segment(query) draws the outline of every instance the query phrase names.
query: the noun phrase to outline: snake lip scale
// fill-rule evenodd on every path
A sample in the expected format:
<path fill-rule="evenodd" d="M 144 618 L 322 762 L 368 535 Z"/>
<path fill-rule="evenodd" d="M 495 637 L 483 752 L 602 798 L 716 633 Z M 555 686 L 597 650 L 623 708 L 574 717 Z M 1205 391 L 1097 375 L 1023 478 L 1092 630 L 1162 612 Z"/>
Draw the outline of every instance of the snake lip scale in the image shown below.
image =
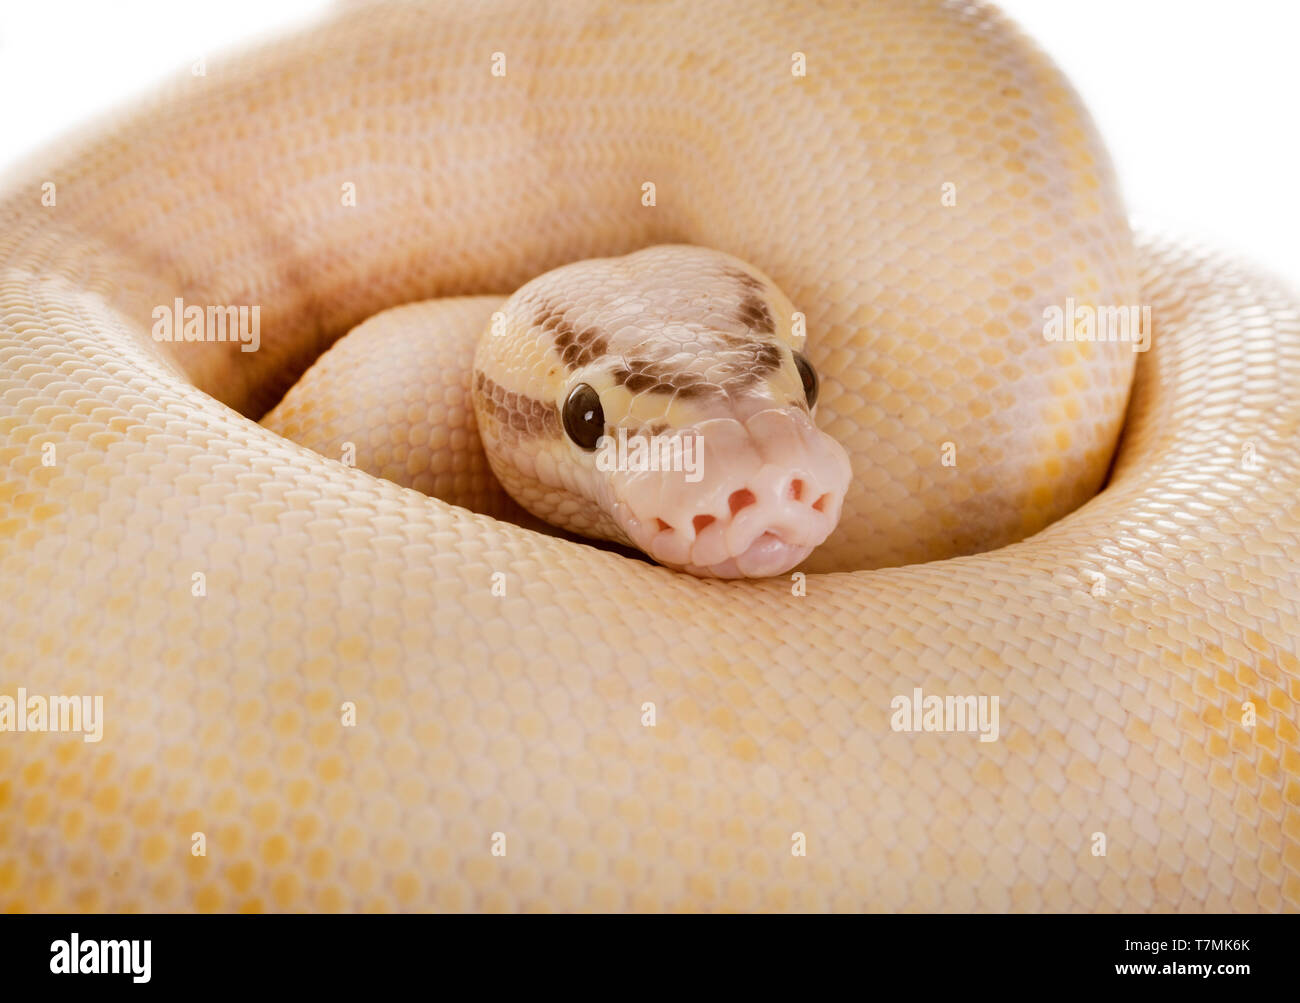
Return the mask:
<path fill-rule="evenodd" d="M 990 4 L 906 0 L 418 3 L 363 0 L 295 33 L 225 56 L 10 169 L 0 189 L 0 902 L 5 911 L 774 911 L 1275 912 L 1300 910 L 1300 302 L 1292 289 L 1241 260 L 1130 223 L 1106 148 L 1077 95 L 1048 57 Z M 1044 320 L 1078 307 L 1149 309 L 1142 342 L 1052 336 Z M 257 338 L 184 338 L 188 307 L 257 310 Z M 651 471 L 601 451 L 620 437 L 658 442 L 681 468 Z M 157 310 L 181 314 L 182 338 L 154 338 Z"/>

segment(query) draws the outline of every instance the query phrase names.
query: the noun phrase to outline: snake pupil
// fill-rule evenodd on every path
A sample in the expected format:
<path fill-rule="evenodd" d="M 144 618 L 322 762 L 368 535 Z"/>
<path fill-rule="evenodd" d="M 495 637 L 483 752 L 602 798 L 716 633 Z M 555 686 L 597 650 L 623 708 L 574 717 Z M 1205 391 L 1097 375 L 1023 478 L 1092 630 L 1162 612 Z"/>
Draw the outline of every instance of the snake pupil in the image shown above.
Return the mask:
<path fill-rule="evenodd" d="M 819 388 L 819 379 L 815 370 L 809 361 L 802 353 L 794 352 L 794 360 L 800 376 L 806 396 L 808 407 L 812 408 L 817 402 Z"/>
<path fill-rule="evenodd" d="M 565 403 L 562 416 L 565 432 L 574 443 L 584 450 L 591 451 L 595 449 L 599 439 L 604 433 L 605 420 L 599 396 L 593 388 L 586 384 L 579 384 L 570 393 Z"/>

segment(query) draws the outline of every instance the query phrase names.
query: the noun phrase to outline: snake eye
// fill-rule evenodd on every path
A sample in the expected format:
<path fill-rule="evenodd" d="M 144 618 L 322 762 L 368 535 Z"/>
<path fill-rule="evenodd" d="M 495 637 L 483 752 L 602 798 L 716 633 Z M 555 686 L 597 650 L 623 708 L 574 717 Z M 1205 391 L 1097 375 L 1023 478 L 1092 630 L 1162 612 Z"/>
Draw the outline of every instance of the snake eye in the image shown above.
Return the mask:
<path fill-rule="evenodd" d="M 605 429 L 605 420 L 599 396 L 593 388 L 586 384 L 578 384 L 570 393 L 564 404 L 562 416 L 564 430 L 571 440 L 586 452 L 594 450 Z"/>
<path fill-rule="evenodd" d="M 802 382 L 809 409 L 817 403 L 819 388 L 819 379 L 815 370 L 806 357 L 801 352 L 793 352 L 794 360 Z"/>

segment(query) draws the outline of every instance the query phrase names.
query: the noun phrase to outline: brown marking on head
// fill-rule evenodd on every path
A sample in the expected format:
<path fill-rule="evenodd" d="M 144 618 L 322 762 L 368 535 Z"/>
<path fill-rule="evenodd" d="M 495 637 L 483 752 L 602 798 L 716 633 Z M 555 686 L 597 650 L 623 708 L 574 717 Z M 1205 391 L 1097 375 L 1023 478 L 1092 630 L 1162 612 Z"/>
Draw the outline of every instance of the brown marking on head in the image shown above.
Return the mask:
<path fill-rule="evenodd" d="M 711 383 L 700 382 L 677 388 L 676 393 L 680 398 L 688 400 L 696 400 L 711 397 L 723 396 L 725 392 L 722 387 Z"/>
<path fill-rule="evenodd" d="M 755 293 L 764 289 L 764 284 L 759 280 L 747 272 L 739 269 L 735 269 L 727 272 L 726 277 L 735 281 L 743 287 L 748 292 Z"/>
<path fill-rule="evenodd" d="M 762 342 L 753 345 L 754 357 L 754 371 L 756 376 L 763 376 L 780 368 L 782 360 L 782 355 L 780 349 L 776 344 L 769 342 Z"/>
<path fill-rule="evenodd" d="M 746 295 L 738 310 L 736 319 L 746 327 L 760 334 L 772 334 L 775 329 L 775 322 L 770 309 L 764 299 L 751 293 Z"/>
<path fill-rule="evenodd" d="M 692 370 L 682 370 L 661 361 L 641 358 L 626 359 L 624 364 L 612 370 L 611 375 L 615 385 L 624 387 L 634 394 L 645 393 L 668 395 L 676 394 L 683 399 L 700 399 L 741 392 L 753 386 L 765 375 L 780 364 L 780 351 L 774 344 L 755 344 L 749 339 L 743 339 L 742 344 L 734 347 L 748 350 L 749 358 L 738 364 L 727 367 L 726 371 L 711 378 Z"/>
<path fill-rule="evenodd" d="M 565 319 L 563 311 L 548 302 L 542 302 L 533 318 L 533 327 L 541 330 L 553 339 L 555 348 L 567 370 L 572 371 L 590 364 L 604 356 L 608 350 L 608 340 L 598 329 L 591 327 L 577 329 Z"/>
<path fill-rule="evenodd" d="M 614 374 L 616 384 L 624 386 L 633 394 L 647 391 L 658 385 L 660 382 L 646 372 L 631 372 L 625 369 L 618 369 Z"/>

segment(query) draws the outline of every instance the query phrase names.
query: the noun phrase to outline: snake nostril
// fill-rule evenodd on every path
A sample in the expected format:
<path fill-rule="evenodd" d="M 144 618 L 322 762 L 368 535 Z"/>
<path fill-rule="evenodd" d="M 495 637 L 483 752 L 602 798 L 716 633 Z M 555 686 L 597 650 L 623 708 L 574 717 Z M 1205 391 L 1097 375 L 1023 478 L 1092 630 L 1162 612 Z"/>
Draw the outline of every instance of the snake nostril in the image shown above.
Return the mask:
<path fill-rule="evenodd" d="M 697 535 L 716 521 L 716 517 L 706 514 L 702 514 L 694 517 L 692 524 Z"/>
<path fill-rule="evenodd" d="M 732 493 L 729 498 L 729 508 L 733 516 L 742 509 L 756 503 L 757 499 L 753 492 L 748 489 L 741 489 Z"/>
<path fill-rule="evenodd" d="M 661 531 L 672 531 L 672 525 L 661 519 L 656 519 L 658 529 Z"/>
<path fill-rule="evenodd" d="M 796 478 L 790 482 L 790 498 L 795 501 L 800 501 L 803 493 L 804 483 L 801 479 Z"/>
<path fill-rule="evenodd" d="M 831 497 L 830 494 L 822 494 L 812 506 L 813 509 L 820 512 L 824 512 L 826 507 L 829 502 Z"/>

